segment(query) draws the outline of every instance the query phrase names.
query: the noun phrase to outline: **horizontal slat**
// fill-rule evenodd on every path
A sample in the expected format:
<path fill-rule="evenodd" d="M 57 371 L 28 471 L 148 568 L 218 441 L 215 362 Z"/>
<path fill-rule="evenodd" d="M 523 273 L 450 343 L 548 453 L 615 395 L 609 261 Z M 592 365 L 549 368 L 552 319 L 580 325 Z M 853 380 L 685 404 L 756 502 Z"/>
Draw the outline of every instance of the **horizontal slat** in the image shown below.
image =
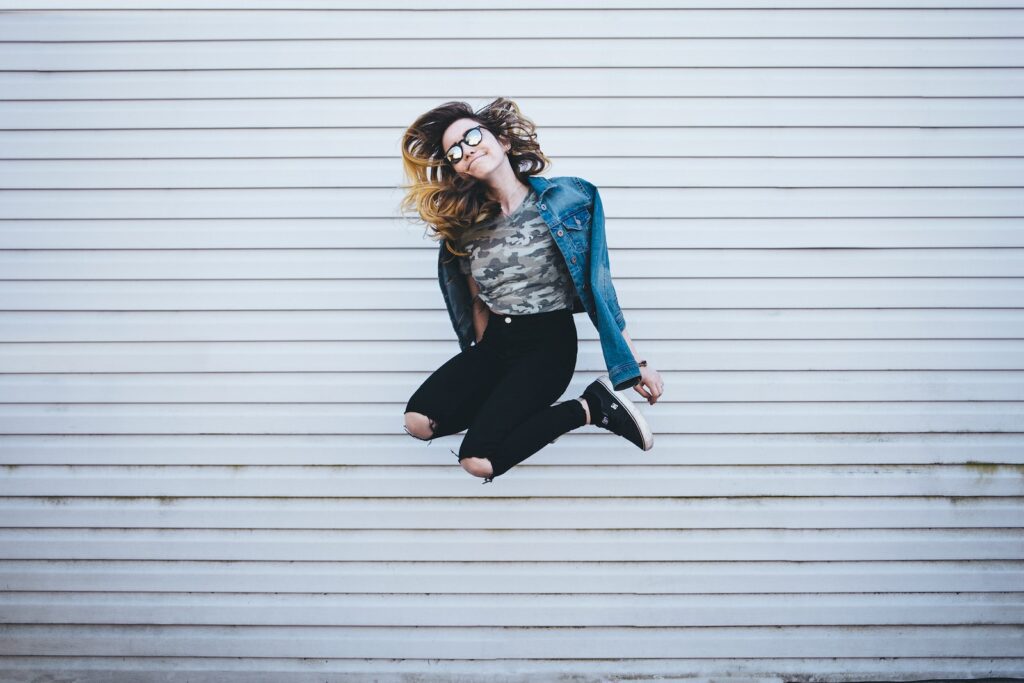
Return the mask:
<path fill-rule="evenodd" d="M 0 463 L 14 465 L 348 465 L 433 465 L 446 463 L 449 448 L 457 449 L 462 437 L 456 434 L 424 444 L 397 430 L 389 435 L 166 435 L 0 435 Z M 772 465 L 923 464 L 1002 463 L 1024 465 L 1023 435 L 990 433 L 868 434 L 657 434 L 656 463 L 664 465 Z M 557 443 L 557 458 L 548 459 L 548 454 L 538 455 L 519 466 L 521 470 L 541 464 L 576 465 L 645 465 L 654 463 L 638 462 L 639 453 L 605 434 L 578 430 L 562 436 Z"/>
<path fill-rule="evenodd" d="M 1024 114 L 1024 103 L 1018 98 L 863 98 L 853 107 L 847 98 L 787 98 L 739 97 L 717 98 L 517 98 L 516 102 L 531 119 L 546 126 L 610 127 L 621 126 L 681 127 L 686 126 L 783 126 L 990 127 L 1017 126 Z M 327 98 L 188 100 L 175 101 L 173 107 L 162 101 L 0 101 L 0 126 L 7 130 L 161 128 L 251 128 L 408 126 L 418 115 L 438 105 L 436 98 L 381 99 Z M 505 50 L 495 53 L 489 40 L 474 46 L 469 38 L 444 46 L 415 43 L 416 55 L 398 55 L 397 60 L 424 59 L 431 65 L 447 50 L 458 49 L 458 60 L 475 51 L 474 62 L 487 61 L 490 52 L 505 60 L 507 51 L 525 51 L 516 57 L 538 66 L 581 54 L 579 65 L 596 66 L 611 65 L 641 67 L 669 56 L 680 66 L 709 59 L 725 62 L 746 50 L 752 56 L 740 59 L 748 63 L 764 61 L 769 52 L 774 60 L 761 66 L 785 65 L 787 50 L 773 44 L 754 45 L 760 41 L 746 41 L 742 46 L 721 41 L 721 53 L 705 41 L 692 41 L 697 47 L 682 48 L 665 40 L 582 41 L 570 51 L 560 44 L 502 40 Z M 978 57 L 970 60 L 962 41 L 917 41 L 914 49 L 894 46 L 891 41 L 840 40 L 824 45 L 809 39 L 795 42 L 802 53 L 789 58 L 836 62 L 832 66 L 933 66 L 926 62 L 939 60 L 959 66 L 1024 66 L 1024 39 L 972 41 L 970 51 Z M 86 52 L 97 49 L 84 43 L 73 47 L 48 47 L 44 53 L 34 46 L 22 55 L 13 54 L 26 48 L 0 44 L 0 60 L 10 69 L 59 70 L 68 66 L 101 69 L 108 55 L 118 55 L 108 69 L 148 61 L 136 48 L 103 45 L 104 56 L 91 59 Z M 232 46 L 220 68 L 257 68 L 253 61 L 264 55 L 301 57 L 301 47 L 268 50 L 257 43 L 258 47 Z M 395 52 L 393 40 L 374 45 L 369 41 L 352 43 L 359 60 Z M 201 44 L 186 44 L 165 68 L 154 63 L 150 68 L 186 69 L 194 54 L 209 50 Z M 344 44 L 333 48 L 327 68 L 350 64 Z M 840 47 L 861 46 L 866 51 L 843 58 Z M 611 46 L 628 46 L 629 54 L 615 56 Z M 197 55 L 207 68 L 213 55 Z M 1007 64 L 1007 53 L 1020 54 L 1015 61 Z M 469 102 L 477 109 L 488 100 Z M 599 52 L 613 53 L 599 60 Z M 393 148 L 401 138 L 394 136 Z"/>
<path fill-rule="evenodd" d="M 271 311 L 137 311 L 130 313 L 98 311 L 0 312 L 0 343 L 99 342 L 294 341 L 445 341 L 455 335 L 447 312 L 411 310 L 393 311 L 309 311 L 275 310 Z M 975 310 L 944 308 L 921 310 L 816 310 L 769 309 L 765 310 L 633 310 L 628 312 L 628 326 L 636 339 L 837 339 L 1024 339 L 1024 308 Z M 578 339 L 598 341 L 598 332 L 585 313 L 575 319 Z"/>
<path fill-rule="evenodd" d="M 515 561 L 519 562 L 584 561 L 745 561 L 984 560 L 1024 560 L 1024 530 L 948 530 L 940 529 L 884 530 L 805 529 L 801 530 L 728 529 L 700 530 L 475 530 L 272 530 L 0 529 L 0 559 L 220 560 L 393 561 Z"/>
<path fill-rule="evenodd" d="M 216 9 L 281 10 L 280 0 L 141 0 L 92 0 L 72 4 L 65 0 L 9 0 L 10 4 L 6 11 L 44 10 L 50 11 L 88 10 L 154 10 Z M 292 10 L 364 10 L 399 9 L 423 11 L 448 9 L 479 10 L 481 6 L 477 0 L 372 0 L 291 0 L 287 6 Z M 514 9 L 531 8 L 548 10 L 554 8 L 570 9 L 617 8 L 622 7 L 622 0 L 559 0 L 555 5 L 549 0 L 493 0 L 486 5 L 490 9 Z M 713 6 L 725 9 L 749 9 L 820 8 L 820 0 L 717 0 Z M 900 8 L 964 9 L 964 0 L 901 0 Z M 708 0 L 645 0 L 644 7 L 678 9 L 685 8 L 708 9 Z M 878 8 L 892 9 L 892 0 L 831 0 L 830 7 Z M 1023 8 L 1024 4 L 1019 0 L 986 0 L 985 6 L 992 8 Z"/>
<path fill-rule="evenodd" d="M 0 403 L 0 434 L 390 434 L 402 431 L 404 404 L 230 404 L 208 403 L 172 404 L 30 404 Z M 967 402 L 963 401 L 921 402 L 808 402 L 751 403 L 746 401 L 731 403 L 664 402 L 642 408 L 654 434 L 679 433 L 758 433 L 1019 432 L 1024 420 L 1024 401 Z M 579 429 L 609 438 L 617 438 L 590 424 Z"/>
<path fill-rule="evenodd" d="M 460 351 L 453 332 L 450 341 L 386 342 L 224 342 L 76 343 L 55 344 L 9 343 L 0 345 L 0 373 L 141 372 L 362 372 L 369 368 L 385 368 L 390 372 L 429 372 Z M 642 340 L 644 355 L 657 360 L 658 371 L 719 370 L 1017 370 L 1024 368 L 1024 342 L 1017 340 L 695 340 L 678 339 L 670 341 Z M 581 341 L 576 373 L 603 373 L 607 371 L 597 341 Z"/>
<path fill-rule="evenodd" d="M 680 188 L 789 187 L 852 188 L 969 187 L 1019 187 L 1024 177 L 1024 158 L 889 159 L 869 158 L 753 159 L 716 159 L 642 158 L 631 156 L 618 159 L 603 157 L 572 160 L 572 172 L 601 187 L 613 186 L 625 177 L 640 179 L 648 187 Z M 265 185 L 274 188 L 379 188 L 401 183 L 394 158 L 334 158 L 330 159 L 118 160 L 22 160 L 0 161 L 0 184 L 7 190 L 114 189 L 251 188 Z"/>
<path fill-rule="evenodd" d="M 823 528 L 1024 528 L 1024 509 L 1019 498 L 956 498 L 866 497 L 837 500 L 822 498 L 731 498 L 727 501 L 708 498 L 633 499 L 618 497 L 611 508 L 608 500 L 515 498 L 462 500 L 419 498 L 382 500 L 362 498 L 297 499 L 288 497 L 269 500 L 234 498 L 92 498 L 78 497 L 0 497 L 0 518 L 6 527 L 123 528 L 128 518 L 133 528 L 201 528 L 215 523 L 218 528 L 376 529 L 465 528 L 469 519 L 480 528 L 560 528 L 585 529 L 654 528 L 806 528 L 810 525 Z"/>
<path fill-rule="evenodd" d="M 789 677 L 828 675 L 839 681 L 854 676 L 863 681 L 921 680 L 916 675 L 943 681 L 966 676 L 978 679 L 995 676 L 1015 677 L 1024 661 L 1012 658 L 803 658 L 758 658 L 726 659 L 711 658 L 641 659 L 513 659 L 516 675 L 509 676 L 510 660 L 446 660 L 409 658 L 381 660 L 315 658 L 260 658 L 256 663 L 242 658 L 213 660 L 201 658 L 63 657 L 4 657 L 0 672 L 12 683 L 33 683 L 56 669 L 75 678 L 76 683 L 108 683 L 119 680 L 130 680 L 134 683 L 163 683 L 171 672 L 186 672 L 191 683 L 322 683 L 327 675 L 332 683 L 362 683 L 370 678 L 377 683 L 404 683 L 412 678 L 423 683 L 474 683 L 487 678 L 517 683 L 570 677 L 582 683 L 605 683 L 609 681 L 660 681 L 666 683 L 783 683 Z"/>
<path fill-rule="evenodd" d="M 437 256 L 422 249 L 362 250 L 304 249 L 284 250 L 121 250 L 66 250 L 0 251 L 0 270 L 7 279 L 45 280 L 88 279 L 112 280 L 193 279 L 227 280 L 242 279 L 298 279 L 438 278 Z M 1024 277 L 1024 249 L 888 249 L 870 250 L 824 249 L 778 249 L 664 250 L 626 249 L 611 252 L 611 265 L 613 276 L 663 278 L 680 277 L 738 278 L 773 277 L 827 278 L 844 277 Z M 622 245 L 624 236 L 608 238 Z"/>
<path fill-rule="evenodd" d="M 1024 642 L 1024 631 L 1016 626 L 730 627 L 672 627 L 642 631 L 642 637 L 629 628 L 604 627 L 568 628 L 480 627 L 476 628 L 424 627 L 299 627 L 266 629 L 258 627 L 214 626 L 178 627 L 174 626 L 28 625 L 0 625 L 0 655 L 64 655 L 195 656 L 198 651 L 219 657 L 307 657 L 485 659 L 536 658 L 560 659 L 565 657 L 598 658 L 663 657 L 669 652 L 675 657 L 831 657 L 835 656 L 886 657 L 1018 657 Z"/>
<path fill-rule="evenodd" d="M 405 403 L 414 391 L 431 373 L 369 371 L 310 375 L 297 373 L 248 373 L 240 374 L 194 373 L 171 376 L 160 374 L 84 374 L 54 375 L 12 374 L 0 375 L 0 397 L 17 397 L 19 403 L 303 403 Z M 895 371 L 735 372 L 723 371 L 679 372 L 666 370 L 660 373 L 670 393 L 663 395 L 658 406 L 672 402 L 861 401 L 1024 401 L 1024 371 Z M 594 378 L 586 373 L 577 373 L 563 395 L 567 398 L 578 397 Z M 629 390 L 626 395 L 639 401 L 639 395 Z"/>
<path fill-rule="evenodd" d="M 538 68 L 512 68 L 505 65 L 487 69 L 459 66 L 457 85 L 461 92 L 453 96 L 480 98 L 497 89 L 518 97 L 589 97 L 613 93 L 619 97 L 719 97 L 723 96 L 770 97 L 1003 97 L 1024 95 L 1024 70 L 1011 67 L 963 69 L 948 68 L 820 69 L 810 66 L 798 68 L 700 68 L 648 66 L 639 70 L 611 66 L 588 68 L 584 79 L 579 69 L 544 66 L 542 78 L 538 78 Z M 438 83 L 451 79 L 449 69 L 406 68 L 362 70 L 341 68 L 332 70 L 246 71 L 133 72 L 127 71 L 37 73 L 8 71 L 0 74 L 0 88 L 5 100 L 56 100 L 99 99 L 103 100 L 324 97 L 356 92 L 365 97 L 436 97 Z M 342 129 L 322 141 L 326 149 L 338 143 Z M 266 136 L 269 131 L 248 131 L 251 143 Z M 624 149 L 609 138 L 601 149 Z M 546 149 L 554 132 L 546 130 L 542 138 Z M 0 136 L 6 159 L 12 155 Z M 432 13 L 420 13 L 416 20 L 421 21 Z M 913 30 L 915 25 L 903 25 L 898 30 Z M 204 148 L 198 156 L 207 156 L 212 151 Z M 387 135 L 387 144 L 393 144 L 395 135 Z M 45 21 L 54 23 L 54 14 Z"/>
<path fill-rule="evenodd" d="M 925 216 L 1019 218 L 1021 191 L 1014 188 L 659 188 L 639 187 L 631 189 L 609 188 L 600 192 L 607 222 L 629 218 L 778 218 L 785 217 L 812 218 L 927 217 Z M 129 219 L 292 218 L 359 217 L 377 218 L 399 216 L 400 192 L 396 189 L 313 188 L 303 189 L 91 190 L 85 193 L 71 190 L 6 191 L 0 217 L 7 219 Z M 425 230 L 410 216 L 408 232 L 422 236 Z M 628 246 L 615 240 L 616 232 L 609 228 L 611 246 Z"/>
<path fill-rule="evenodd" d="M 608 562 L 527 562 L 515 561 L 475 562 L 327 562 L 281 561 L 262 562 L 59 560 L 0 560 L 0 582 L 11 591 L 164 591 L 269 592 L 444 593 L 494 593 L 496 583 L 510 593 L 633 593 L 637 594 L 742 593 L 754 587 L 759 593 L 832 592 L 866 593 L 883 592 L 1016 591 L 1024 584 L 1024 563 L 983 560 L 951 561 L 843 561 L 662 562 L 640 561 Z"/>
<path fill-rule="evenodd" d="M 254 497 L 374 497 L 385 498 L 474 496 L 614 496 L 618 497 L 849 496 L 1024 496 L 1024 466 L 994 464 L 875 466 L 678 466 L 658 464 L 653 453 L 640 456 L 634 466 L 603 465 L 597 462 L 586 468 L 560 466 L 549 452 L 540 457 L 546 467 L 518 467 L 486 486 L 457 466 L 455 455 L 443 450 L 417 468 L 389 464 L 377 466 L 155 466 L 151 467 L 22 465 L 5 467 L 0 478 L 0 496 Z"/>
<path fill-rule="evenodd" d="M 0 249 L 253 249 L 345 249 L 402 248 L 416 249 L 424 262 L 435 262 L 438 245 L 431 230 L 417 221 L 400 218 L 303 218 L 132 220 L 74 219 L 0 220 Z M 1024 247 L 1024 219 L 1009 217 L 967 218 L 773 218 L 652 218 L 618 217 L 608 221 L 606 231 L 612 252 L 621 247 L 634 249 L 783 248 L 887 248 Z M 857 278 L 856 289 L 884 286 L 893 297 L 905 288 L 923 285 L 946 286 L 944 297 L 956 291 L 946 283 L 900 281 L 900 287 L 871 278 Z M 377 279 L 372 285 L 382 290 L 410 285 Z M 174 284 L 174 291 L 187 291 L 188 282 Z M 716 278 L 714 289 L 733 286 Z M 815 294 L 797 281 L 804 297 Z M 777 276 L 776 283 L 784 285 L 792 281 Z M 756 284 L 759 290 L 774 285 L 769 282 Z M 291 283 L 274 282 L 275 291 Z M 959 287 L 971 285 L 961 278 L 955 283 Z M 645 286 L 659 284 L 646 277 Z M 434 287 L 436 274 L 428 279 Z M 299 282 L 294 285 L 308 287 L 309 283 Z M 247 284 L 237 283 L 235 292 Z M 315 286 L 332 284 L 318 281 Z"/>
<path fill-rule="evenodd" d="M 553 157 L 552 172 L 556 175 L 574 175 L 575 157 L 612 156 L 679 157 L 681 151 L 694 158 L 742 156 L 800 157 L 829 155 L 851 157 L 991 157 L 1018 156 L 1024 153 L 1024 128 L 913 128 L 898 124 L 893 128 L 763 128 L 752 123 L 750 127 L 716 125 L 681 127 L 644 128 L 641 121 L 634 126 L 576 127 L 564 122 L 561 127 L 538 120 L 538 136 L 545 152 Z M 371 158 L 384 157 L 396 161 L 402 133 L 416 115 L 412 113 L 409 120 L 386 126 L 369 122 L 365 128 L 338 125 L 311 129 L 270 127 L 257 129 L 27 130 L 0 130 L 0 145 L 6 159 L 35 158 L 87 159 L 134 158 L 312 158 L 355 156 Z M 436 89 L 430 77 L 419 70 L 410 72 L 418 82 L 431 84 L 431 96 Z M 275 72 L 252 72 L 261 85 Z M 843 71 L 826 70 L 828 79 L 841 79 Z M 954 77 L 947 69 L 935 76 L 943 81 Z M 493 87 L 493 70 L 486 69 L 488 88 Z M 381 70 L 368 70 L 369 78 L 381 79 Z M 326 72 L 335 89 L 338 72 Z M 245 77 L 246 71 L 232 71 L 231 79 Z M 630 80 L 647 71 L 628 70 Z M 976 70 L 960 70 L 974 81 Z M 49 73 L 42 77 L 42 83 L 61 75 Z M 921 79 L 921 70 L 913 69 L 911 78 Z M 658 74 L 659 86 L 666 87 L 664 75 Z M 880 78 L 877 70 L 870 70 L 872 80 Z M 182 76 L 201 79 L 202 72 Z M 531 73 L 532 82 L 547 81 Z M 770 82 L 771 76 L 763 76 L 757 82 Z M 295 76 L 287 75 L 288 83 L 295 82 Z M 88 86 L 94 98 L 96 86 Z M 615 80 L 616 89 L 626 84 Z M 576 83 L 586 82 L 574 76 Z"/>
<path fill-rule="evenodd" d="M 106 41 L 315 40 L 416 38 L 445 40 L 451 37 L 453 25 L 472 38 L 504 38 L 521 35 L 548 39 L 682 37 L 703 39 L 729 37 L 779 38 L 862 37 L 913 39 L 959 37 L 981 38 L 1017 37 L 1012 27 L 1024 22 L 1021 10 L 971 10 L 938 12 L 925 9 L 819 9 L 815 11 L 747 8 L 742 13 L 714 10 L 635 7 L 580 10 L 552 7 L 544 12 L 544 22 L 538 22 L 534 9 L 502 10 L 497 21 L 493 11 L 466 11 L 462 8 L 417 12 L 381 8 L 371 13 L 359 10 L 230 12 L 216 10 L 106 13 L 86 12 L 8 14 L 0 31 L 0 41 Z"/>
<path fill-rule="evenodd" d="M 448 317 L 436 278 L 383 280 L 368 279 L 201 281 L 107 280 L 0 281 L 0 308 L 4 311 L 238 311 L 242 310 L 325 311 L 432 311 L 446 321 Z M 1024 300 L 1024 278 L 817 278 L 812 288 L 801 278 L 620 278 L 615 279 L 616 294 L 630 321 L 638 314 L 651 310 L 693 309 L 850 309 L 931 308 L 948 309 L 997 308 L 1017 309 Z M 579 315 L 577 332 L 585 337 L 588 325 Z M 688 337 L 700 330 L 686 330 Z M 1024 231 L 1019 232 L 1024 247 Z"/>
<path fill-rule="evenodd" d="M 410 68 L 460 68 L 471 62 L 474 67 L 508 67 L 510 53 L 519 67 L 541 67 L 556 63 L 561 67 L 645 67 L 649 66 L 724 67 L 1021 67 L 1024 63 L 1020 38 L 924 38 L 910 41 L 888 38 L 743 38 L 713 37 L 702 41 L 685 38 L 560 38 L 509 37 L 501 39 L 502 50 L 494 50 L 494 38 L 480 38 L 460 33 L 457 41 L 449 38 L 398 41 L 387 39 L 351 40 L 275 40 L 270 50 L 264 41 L 139 42 L 46 44 L 45 51 L 32 42 L 0 44 L 0 61 L 7 70 L 65 71 L 203 69 Z M 633 106 L 644 108 L 657 120 L 658 108 L 637 101 Z M 627 99 L 607 114 L 630 106 Z M 763 104 L 758 107 L 764 115 L 772 113 Z M 272 109 L 270 102 L 260 104 L 260 109 Z M 79 121 L 81 127 L 92 127 L 91 122 Z M 573 29 L 558 28 L 561 35 Z"/>
<path fill-rule="evenodd" d="M 871 594 L 609 595 L 377 595 L 308 593 L 285 595 L 254 593 L 217 594 L 145 593 L 62 593 L 58 595 L 43 593 L 0 593 L 0 624 L 72 624 L 221 625 L 228 613 L 237 627 L 255 626 L 466 627 L 590 627 L 611 626 L 651 628 L 741 626 L 865 626 L 978 624 L 991 625 L 1017 625 L 1024 617 L 1024 593 Z"/>
<path fill-rule="evenodd" d="M 0 672 L 11 683 L 36 683 L 56 670 L 80 683 L 108 683 L 125 680 L 134 683 L 165 683 L 169 677 L 184 674 L 191 683 L 323 683 L 326 679 L 334 683 L 406 683 L 411 679 L 425 683 L 477 683 L 482 680 L 501 680 L 510 683 L 525 683 L 562 678 L 587 683 L 604 683 L 624 681 L 657 681 L 665 683 L 781 683 L 795 678 L 870 681 L 958 680 L 969 676 L 972 680 L 1019 677 L 1024 659 L 975 657 L 883 658 L 750 658 L 723 659 L 711 657 L 660 659 L 573 659 L 562 656 L 552 659 L 439 660 L 435 658 L 414 659 L 260 658 L 256 661 L 240 658 L 175 657 L 171 658 L 44 656 L 22 657 L 9 656 L 3 659 Z M 509 674 L 511 666 L 518 673 Z"/>

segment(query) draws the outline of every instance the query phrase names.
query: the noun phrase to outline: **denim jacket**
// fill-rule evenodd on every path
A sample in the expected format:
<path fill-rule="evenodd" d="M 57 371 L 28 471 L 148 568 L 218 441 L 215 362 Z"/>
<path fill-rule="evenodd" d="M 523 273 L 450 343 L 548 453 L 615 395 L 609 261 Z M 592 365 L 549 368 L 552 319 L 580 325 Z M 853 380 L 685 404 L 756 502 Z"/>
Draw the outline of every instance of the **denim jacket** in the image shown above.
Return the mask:
<path fill-rule="evenodd" d="M 582 178 L 568 176 L 548 178 L 529 175 L 528 180 L 537 195 L 536 205 L 564 259 L 575 286 L 576 294 L 571 309 L 573 313 L 586 312 L 599 333 L 601 348 L 610 379 L 617 390 L 635 386 L 640 380 L 640 369 L 621 331 L 627 326 L 612 283 L 607 249 L 602 202 L 597 187 Z M 448 252 L 443 238 L 439 243 L 438 274 L 441 290 L 460 346 L 463 350 L 475 343 L 472 309 L 472 299 L 467 280 L 458 268 L 458 257 Z"/>

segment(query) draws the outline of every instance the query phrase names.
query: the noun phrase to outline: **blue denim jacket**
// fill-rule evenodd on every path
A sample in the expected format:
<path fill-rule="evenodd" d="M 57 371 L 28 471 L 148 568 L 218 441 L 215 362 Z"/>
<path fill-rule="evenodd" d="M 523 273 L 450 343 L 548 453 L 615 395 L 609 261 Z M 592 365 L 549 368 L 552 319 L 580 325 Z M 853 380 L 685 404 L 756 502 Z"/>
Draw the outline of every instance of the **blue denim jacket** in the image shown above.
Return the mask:
<path fill-rule="evenodd" d="M 537 194 L 537 209 L 549 228 L 552 236 L 562 254 L 576 289 L 572 312 L 586 312 L 598 331 L 603 355 L 611 381 L 617 390 L 633 386 L 641 380 L 639 366 L 621 332 L 627 327 L 611 279 L 605 232 L 603 208 L 598 189 L 586 180 L 570 176 L 547 178 L 529 175 L 528 180 Z M 439 245 L 438 274 L 441 290 L 460 346 L 463 350 L 475 343 L 472 309 L 472 299 L 467 280 L 458 268 L 458 257 L 448 252 L 443 238 Z"/>

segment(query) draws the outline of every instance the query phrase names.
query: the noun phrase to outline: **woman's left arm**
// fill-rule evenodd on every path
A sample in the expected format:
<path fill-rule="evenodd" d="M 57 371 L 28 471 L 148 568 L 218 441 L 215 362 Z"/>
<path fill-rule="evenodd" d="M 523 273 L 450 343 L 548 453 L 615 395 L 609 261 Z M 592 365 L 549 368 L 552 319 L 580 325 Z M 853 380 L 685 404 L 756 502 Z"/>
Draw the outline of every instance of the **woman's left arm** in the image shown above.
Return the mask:
<path fill-rule="evenodd" d="M 640 367 L 641 377 L 639 383 L 632 387 L 652 405 L 659 399 L 663 392 L 664 385 L 660 375 L 653 367 Z M 625 328 L 626 322 L 622 313 L 614 288 L 610 286 L 608 292 L 608 302 L 614 315 L 617 324 L 636 361 L 642 360 Z M 601 266 L 609 274 L 608 281 L 610 285 L 610 267 L 607 244 L 602 231 L 599 239 L 593 239 L 591 243 L 592 259 L 601 259 Z M 598 222 L 603 226 L 604 216 L 603 205 L 598 188 L 591 183 L 582 180 L 581 189 L 591 188 L 593 200 L 592 213 L 594 220 Z"/>
<path fill-rule="evenodd" d="M 641 376 L 641 381 L 632 387 L 652 405 L 656 403 L 663 393 L 664 386 L 662 378 L 656 369 L 649 365 L 640 368 Z M 636 348 L 627 331 L 623 329 L 622 334 L 633 354 L 635 360 L 638 362 L 642 360 Z"/>

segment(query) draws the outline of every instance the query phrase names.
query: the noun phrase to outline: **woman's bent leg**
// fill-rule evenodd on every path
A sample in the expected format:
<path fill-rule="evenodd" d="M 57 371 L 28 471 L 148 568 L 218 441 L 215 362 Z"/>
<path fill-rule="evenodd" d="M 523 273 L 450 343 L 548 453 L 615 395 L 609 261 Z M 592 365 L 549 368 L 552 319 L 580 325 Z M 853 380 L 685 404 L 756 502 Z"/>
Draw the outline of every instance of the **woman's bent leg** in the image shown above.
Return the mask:
<path fill-rule="evenodd" d="M 451 358 L 431 374 L 412 395 L 406 405 L 406 431 L 416 438 L 426 440 L 457 433 L 467 428 L 475 416 L 480 405 L 488 394 L 497 375 L 497 368 L 487 346 L 481 343 L 466 349 Z"/>
<path fill-rule="evenodd" d="M 498 447 L 495 456 L 491 458 L 494 471 L 491 477 L 499 476 L 531 456 L 560 436 L 585 424 L 585 414 L 582 406 L 575 398 L 550 406 L 534 414 L 515 427 Z"/>
<path fill-rule="evenodd" d="M 493 467 L 489 478 L 499 476 L 538 451 L 559 436 L 585 424 L 585 412 L 579 401 L 572 399 L 556 405 L 551 404 L 564 393 L 572 378 L 576 360 L 576 345 L 573 337 L 573 345 L 553 344 L 554 349 L 543 347 L 517 360 L 501 377 L 473 420 L 460 448 L 459 458 L 487 458 Z"/>

